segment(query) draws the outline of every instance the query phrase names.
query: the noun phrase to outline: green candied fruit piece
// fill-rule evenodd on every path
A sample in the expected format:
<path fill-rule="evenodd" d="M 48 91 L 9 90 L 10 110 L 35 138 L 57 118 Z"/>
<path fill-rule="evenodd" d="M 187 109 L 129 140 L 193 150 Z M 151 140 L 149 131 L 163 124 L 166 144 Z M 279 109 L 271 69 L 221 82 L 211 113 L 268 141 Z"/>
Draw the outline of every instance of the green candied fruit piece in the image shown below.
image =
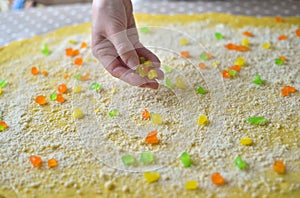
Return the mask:
<path fill-rule="evenodd" d="M 235 166 L 241 170 L 245 169 L 246 167 L 247 169 L 247 165 L 245 161 L 239 156 L 235 158 L 234 161 Z"/>
<path fill-rule="evenodd" d="M 6 84 L 6 80 L 4 79 L 2 80 L 0 80 L 0 88 L 6 87 L 5 86 Z"/>
<path fill-rule="evenodd" d="M 47 44 L 43 44 L 41 50 L 44 55 L 49 55 L 51 52 L 49 49 Z"/>
<path fill-rule="evenodd" d="M 216 31 L 215 36 L 218 40 L 222 40 L 224 38 L 222 34 L 218 32 L 217 33 Z"/>
<path fill-rule="evenodd" d="M 275 64 L 278 65 L 283 65 L 284 63 L 284 61 L 280 58 L 276 58 L 275 60 Z"/>
<path fill-rule="evenodd" d="M 264 124 L 267 120 L 265 117 L 261 116 L 255 116 L 251 117 L 248 117 L 247 120 L 249 123 L 259 125 L 260 124 Z"/>
<path fill-rule="evenodd" d="M 201 86 L 197 86 L 196 89 L 197 93 L 201 94 L 205 94 L 206 92 Z"/>
<path fill-rule="evenodd" d="M 166 73 L 171 73 L 172 71 L 172 70 L 168 65 L 164 65 L 164 69 Z"/>
<path fill-rule="evenodd" d="M 140 28 L 140 32 L 146 34 L 150 32 L 150 28 L 145 26 Z"/>
<path fill-rule="evenodd" d="M 140 63 L 143 64 L 147 61 L 145 57 L 140 57 Z"/>
<path fill-rule="evenodd" d="M 6 128 L 2 125 L 0 125 L 0 132 L 4 131 L 5 129 Z"/>
<path fill-rule="evenodd" d="M 57 94 L 53 93 L 54 94 L 50 94 L 50 99 L 51 101 L 55 101 L 57 98 Z"/>
<path fill-rule="evenodd" d="M 98 90 L 102 88 L 103 87 L 99 84 L 95 82 L 91 84 L 90 89 L 93 90 Z"/>
<path fill-rule="evenodd" d="M 180 160 L 184 167 L 190 167 L 191 165 L 191 161 L 190 156 L 187 152 L 183 152 L 180 157 Z"/>
<path fill-rule="evenodd" d="M 255 75 L 253 79 L 253 83 L 257 84 L 258 85 L 262 85 L 263 83 L 263 82 L 260 75 L 258 74 L 256 75 Z"/>
<path fill-rule="evenodd" d="M 235 77 L 237 73 L 237 71 L 235 70 L 230 70 L 228 71 L 230 76 L 231 77 Z"/>
<path fill-rule="evenodd" d="M 110 110 L 108 114 L 110 117 L 114 117 L 120 115 L 119 111 L 116 109 L 112 109 L 114 110 Z"/>
<path fill-rule="evenodd" d="M 135 158 L 131 155 L 127 154 L 129 155 L 125 155 L 121 157 L 121 160 L 123 164 L 127 166 L 130 165 L 134 164 L 135 162 Z"/>
<path fill-rule="evenodd" d="M 77 80 L 80 80 L 81 76 L 81 74 L 77 74 L 73 77 Z"/>
<path fill-rule="evenodd" d="M 207 54 L 206 53 L 202 53 L 201 55 L 200 53 L 200 58 L 205 61 L 206 60 L 210 59 L 209 58 Z"/>
<path fill-rule="evenodd" d="M 173 87 L 173 84 L 169 78 L 166 78 L 165 81 L 166 82 L 166 86 L 170 89 L 174 88 Z"/>
<path fill-rule="evenodd" d="M 154 161 L 154 158 L 151 152 L 149 151 L 146 151 L 142 152 L 140 157 L 140 161 L 144 163 L 150 163 Z"/>

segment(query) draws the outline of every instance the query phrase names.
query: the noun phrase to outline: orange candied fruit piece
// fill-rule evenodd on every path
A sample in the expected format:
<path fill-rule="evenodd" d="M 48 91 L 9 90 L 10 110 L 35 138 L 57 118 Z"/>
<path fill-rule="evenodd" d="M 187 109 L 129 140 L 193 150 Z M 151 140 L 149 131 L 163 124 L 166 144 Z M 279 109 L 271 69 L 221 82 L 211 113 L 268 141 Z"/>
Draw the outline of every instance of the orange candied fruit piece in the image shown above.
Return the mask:
<path fill-rule="evenodd" d="M 29 159 L 30 161 L 34 167 L 41 167 L 42 165 L 42 159 L 40 157 L 32 155 L 32 157 L 31 155 Z"/>
<path fill-rule="evenodd" d="M 238 47 L 234 44 L 230 43 L 224 46 L 229 50 L 234 50 Z"/>
<path fill-rule="evenodd" d="M 243 31 L 243 35 L 249 37 L 253 37 L 253 34 L 250 32 L 246 32 L 248 31 L 244 32 Z"/>
<path fill-rule="evenodd" d="M 286 58 L 287 57 L 283 56 L 278 57 L 284 62 L 286 59 Z"/>
<path fill-rule="evenodd" d="M 73 56 L 73 48 L 69 48 L 65 49 L 65 52 L 66 56 Z"/>
<path fill-rule="evenodd" d="M 222 73 L 223 78 L 230 78 L 230 75 L 228 70 L 223 70 Z"/>
<path fill-rule="evenodd" d="M 83 61 L 83 59 L 81 58 L 77 58 L 74 60 L 74 64 L 79 66 L 82 65 Z"/>
<path fill-rule="evenodd" d="M 53 158 L 52 157 L 49 161 L 48 159 L 48 166 L 49 168 L 53 168 L 57 166 L 58 165 L 57 161 Z"/>
<path fill-rule="evenodd" d="M 42 95 L 40 95 L 36 97 L 35 102 L 41 105 L 45 105 L 46 103 L 46 97 Z"/>
<path fill-rule="evenodd" d="M 283 22 L 283 18 L 279 16 L 276 17 L 276 22 L 281 23 Z"/>
<path fill-rule="evenodd" d="M 62 94 L 57 94 L 57 96 L 56 101 L 60 103 L 64 103 L 65 101 L 65 100 Z"/>
<path fill-rule="evenodd" d="M 66 79 L 69 77 L 69 74 L 65 74 L 63 78 Z"/>
<path fill-rule="evenodd" d="M 43 71 L 42 74 L 47 77 L 48 76 L 48 72 L 47 71 Z"/>
<path fill-rule="evenodd" d="M 37 68 L 37 66 L 36 68 L 35 66 L 31 68 L 31 72 L 34 76 L 35 75 L 39 74 L 39 72 Z"/>
<path fill-rule="evenodd" d="M 244 52 L 249 51 L 249 47 L 245 46 L 237 46 L 236 49 L 238 51 Z"/>
<path fill-rule="evenodd" d="M 86 42 L 82 42 L 81 44 L 81 48 L 87 48 L 88 46 Z"/>
<path fill-rule="evenodd" d="M 203 63 L 199 63 L 199 67 L 202 69 L 206 69 L 206 65 Z"/>
<path fill-rule="evenodd" d="M 85 81 L 89 79 L 90 77 L 90 73 L 89 73 L 85 74 L 85 75 L 80 77 L 80 81 Z"/>
<path fill-rule="evenodd" d="M 220 186 L 220 185 L 224 185 L 225 183 L 224 179 L 219 172 L 216 172 L 211 175 L 211 180 L 213 184 Z"/>
<path fill-rule="evenodd" d="M 300 29 L 297 29 L 296 32 L 296 36 L 300 37 Z"/>
<path fill-rule="evenodd" d="M 2 121 L 1 120 L 0 125 L 2 125 L 5 129 L 9 127 L 7 125 L 6 122 Z"/>
<path fill-rule="evenodd" d="M 284 161 L 274 161 L 273 170 L 279 174 L 284 174 L 285 172 L 285 166 L 283 162 Z"/>
<path fill-rule="evenodd" d="M 67 92 L 67 88 L 66 84 L 62 84 L 58 86 L 58 92 L 61 93 L 66 93 Z"/>
<path fill-rule="evenodd" d="M 234 65 L 230 67 L 230 70 L 234 70 L 238 72 L 241 70 L 241 66 L 237 65 Z"/>
<path fill-rule="evenodd" d="M 158 144 L 159 143 L 159 139 L 157 137 L 157 133 L 159 133 L 155 130 L 156 131 L 153 131 L 148 134 L 146 138 L 146 142 L 152 145 Z"/>
<path fill-rule="evenodd" d="M 76 56 L 80 54 L 80 51 L 77 49 L 73 51 L 73 55 L 71 56 Z"/>
<path fill-rule="evenodd" d="M 294 87 L 290 86 L 284 86 L 282 90 L 281 91 L 282 96 L 287 96 L 291 93 L 297 92 L 296 91 L 296 89 Z"/>
<path fill-rule="evenodd" d="M 190 53 L 187 51 L 181 51 L 181 57 L 185 58 L 189 58 L 190 57 Z"/>
<path fill-rule="evenodd" d="M 142 112 L 142 118 L 145 119 L 149 119 L 150 117 L 150 112 L 147 110 L 145 108 Z"/>
<path fill-rule="evenodd" d="M 279 41 L 286 40 L 287 40 L 287 36 L 285 35 L 280 35 L 278 38 Z"/>

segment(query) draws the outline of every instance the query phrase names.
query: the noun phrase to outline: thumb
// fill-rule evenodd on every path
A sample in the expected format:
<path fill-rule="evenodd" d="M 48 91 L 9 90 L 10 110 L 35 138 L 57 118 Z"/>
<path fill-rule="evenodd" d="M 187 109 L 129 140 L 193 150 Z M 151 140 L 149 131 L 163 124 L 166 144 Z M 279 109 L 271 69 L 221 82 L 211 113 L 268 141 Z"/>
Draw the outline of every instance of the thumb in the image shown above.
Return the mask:
<path fill-rule="evenodd" d="M 130 68 L 134 69 L 140 64 L 138 55 L 133 45 L 127 36 L 127 30 L 123 30 L 119 32 L 111 35 L 108 38 L 113 44 L 118 54 L 124 63 Z"/>

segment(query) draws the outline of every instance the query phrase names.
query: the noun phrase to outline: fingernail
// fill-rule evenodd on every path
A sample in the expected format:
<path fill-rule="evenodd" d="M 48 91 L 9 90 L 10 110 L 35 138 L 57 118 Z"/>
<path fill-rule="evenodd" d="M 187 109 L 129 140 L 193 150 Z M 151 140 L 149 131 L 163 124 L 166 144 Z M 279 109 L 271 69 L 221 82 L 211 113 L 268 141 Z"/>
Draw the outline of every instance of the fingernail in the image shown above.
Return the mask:
<path fill-rule="evenodd" d="M 138 64 L 139 66 L 139 61 L 137 57 L 132 56 L 132 57 L 129 58 L 128 63 L 127 63 L 130 68 L 135 68 Z"/>

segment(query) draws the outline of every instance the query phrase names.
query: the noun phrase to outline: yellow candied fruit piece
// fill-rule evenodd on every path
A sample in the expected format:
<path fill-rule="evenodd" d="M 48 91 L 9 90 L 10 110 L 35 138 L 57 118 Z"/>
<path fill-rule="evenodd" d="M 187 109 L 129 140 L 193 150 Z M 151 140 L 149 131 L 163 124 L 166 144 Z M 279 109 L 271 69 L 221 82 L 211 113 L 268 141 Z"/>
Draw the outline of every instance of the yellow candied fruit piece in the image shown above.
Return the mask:
<path fill-rule="evenodd" d="M 235 61 L 235 65 L 244 66 L 245 65 L 245 61 L 243 57 L 237 57 Z"/>
<path fill-rule="evenodd" d="M 160 177 L 160 173 L 156 172 L 144 172 L 144 176 L 145 180 L 149 183 L 152 183 L 158 181 Z"/>
<path fill-rule="evenodd" d="M 244 38 L 241 43 L 242 46 L 247 46 L 248 48 L 249 44 L 249 40 L 246 38 Z"/>
<path fill-rule="evenodd" d="M 82 86 L 78 85 L 80 86 L 74 86 L 73 88 L 73 92 L 76 93 L 80 93 L 82 90 Z"/>
<path fill-rule="evenodd" d="M 208 119 L 206 115 L 200 115 L 197 121 L 197 124 L 200 125 L 206 125 L 208 123 Z"/>
<path fill-rule="evenodd" d="M 74 118 L 79 119 L 83 118 L 84 116 L 84 114 L 82 110 L 78 108 L 74 108 L 73 113 L 74 114 L 72 114 Z"/>
<path fill-rule="evenodd" d="M 264 43 L 262 46 L 264 49 L 270 49 L 271 45 L 269 42 Z"/>
<path fill-rule="evenodd" d="M 185 186 L 187 190 L 196 190 L 198 187 L 198 182 L 195 180 L 190 180 L 192 181 L 187 181 Z"/>
<path fill-rule="evenodd" d="M 2 93 L 2 89 L 0 87 L 0 96 Z"/>
<path fill-rule="evenodd" d="M 219 66 L 219 62 L 218 61 L 214 61 L 212 64 L 213 67 L 218 67 Z"/>
<path fill-rule="evenodd" d="M 148 60 L 144 62 L 143 65 L 149 67 L 153 66 L 153 65 L 152 61 Z"/>
<path fill-rule="evenodd" d="M 182 38 L 179 40 L 179 44 L 182 46 L 184 46 L 188 45 L 189 42 L 188 39 L 184 38 Z"/>
<path fill-rule="evenodd" d="M 150 70 L 147 75 L 149 79 L 153 79 L 158 77 L 158 75 L 156 71 L 154 70 Z"/>
<path fill-rule="evenodd" d="M 69 44 L 73 44 L 73 45 L 77 43 L 77 41 L 76 40 L 72 40 L 72 39 L 68 41 Z"/>
<path fill-rule="evenodd" d="M 184 82 L 181 78 L 176 78 L 176 86 L 181 89 L 185 89 L 186 87 L 185 83 Z"/>
<path fill-rule="evenodd" d="M 160 124 L 158 125 L 162 124 L 162 118 L 160 114 L 158 114 L 152 113 L 151 115 L 151 119 L 154 124 Z"/>
<path fill-rule="evenodd" d="M 250 137 L 246 136 L 241 139 L 240 140 L 240 144 L 246 146 L 251 146 L 253 143 L 252 139 Z"/>

